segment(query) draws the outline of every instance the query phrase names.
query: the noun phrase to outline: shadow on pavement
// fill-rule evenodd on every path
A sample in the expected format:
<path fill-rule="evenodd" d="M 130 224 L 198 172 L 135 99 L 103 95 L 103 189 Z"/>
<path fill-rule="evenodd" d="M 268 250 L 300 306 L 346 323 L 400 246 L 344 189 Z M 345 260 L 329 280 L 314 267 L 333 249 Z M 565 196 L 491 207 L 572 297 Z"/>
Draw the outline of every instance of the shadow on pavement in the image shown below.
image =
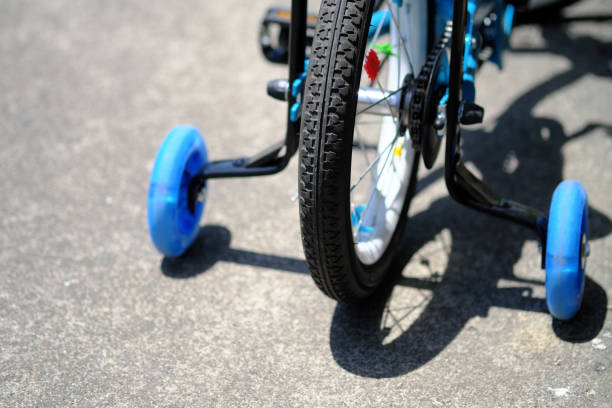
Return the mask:
<path fill-rule="evenodd" d="M 331 351 L 338 364 L 347 370 L 361 376 L 378 378 L 398 376 L 417 369 L 438 355 L 458 334 L 473 316 L 486 316 L 492 306 L 547 313 L 545 299 L 532 297 L 531 285 L 544 283 L 544 270 L 541 281 L 523 279 L 514 275 L 515 264 L 520 260 L 524 244 L 536 239 L 532 232 L 461 207 L 447 196 L 431 203 L 431 207 L 409 219 L 401 252 L 406 255 L 393 266 L 394 279 L 366 304 L 358 306 L 338 305 L 333 316 L 330 332 Z M 553 76 L 519 96 L 498 119 L 492 132 L 464 131 L 465 160 L 475 164 L 487 184 L 507 197 L 546 210 L 554 189 L 562 180 L 564 161 L 561 149 L 565 143 L 588 134 L 597 129 L 603 129 L 610 137 L 612 124 L 588 123 L 579 131 L 568 135 L 558 121 L 552 118 L 534 116 L 534 108 L 538 102 L 586 75 L 611 76 L 607 63 L 612 57 L 612 44 L 585 36 L 570 39 L 564 26 L 545 25 L 542 29 L 547 48 L 539 51 L 565 56 L 573 65 L 566 71 Z M 582 308 L 572 320 L 564 322 L 553 319 L 553 330 L 560 339 L 572 342 L 585 342 L 595 337 L 604 325 L 608 300 L 604 289 L 587 276 Z M 436 238 L 444 229 L 449 229 L 451 238 L 447 254 L 449 264 L 444 271 L 432 271 L 427 278 L 410 278 L 402 275 L 409 261 L 417 261 L 426 266 L 430 264 L 427 257 L 418 253 L 419 249 Z M 419 290 L 420 300 L 411 306 L 395 312 L 389 305 L 393 288 L 408 286 Z M 612 231 L 612 223 L 606 215 L 589 207 L 590 241 L 606 236 Z M 401 333 L 388 343 L 386 339 L 391 329 L 387 323 L 390 318 L 393 328 L 400 328 Z M 402 319 L 410 315 L 411 308 L 419 311 L 415 320 L 402 324 Z M 500 280 L 514 282 L 513 287 L 499 289 Z M 433 177 L 440 177 L 442 172 L 433 172 Z M 529 49 L 514 52 L 535 52 Z M 424 183 L 433 183 L 431 176 Z"/>
<path fill-rule="evenodd" d="M 564 24 L 574 22 L 588 21 L 589 22 L 604 22 L 612 20 L 612 15 L 600 15 L 593 14 L 578 16 L 571 16 L 567 17 L 563 15 L 563 7 L 571 5 L 580 1 L 578 0 L 562 0 L 561 2 L 557 1 L 552 7 L 543 7 L 537 10 L 518 10 L 515 16 L 514 22 L 515 26 L 531 24 Z"/>
<path fill-rule="evenodd" d="M 161 265 L 162 273 L 166 276 L 178 279 L 184 279 L 193 277 L 205 272 L 219 261 L 229 262 L 289 272 L 309 274 L 305 260 L 259 253 L 238 249 L 230 248 L 231 233 L 226 227 L 215 225 L 208 225 L 201 228 L 196 240 L 185 254 L 178 258 L 163 258 Z"/>
<path fill-rule="evenodd" d="M 492 306 L 547 313 L 545 300 L 533 296 L 532 285 L 544 285 L 544 271 L 541 281 L 514 276 L 514 266 L 520 260 L 524 244 L 536 238 L 530 231 L 464 208 L 447 196 L 432 203 L 429 208 L 410 219 L 402 244 L 402 256 L 392 265 L 391 277 L 375 295 L 364 304 L 357 306 L 338 304 L 333 315 L 330 331 L 330 345 L 333 356 L 340 366 L 357 375 L 377 378 L 398 376 L 417 369 L 438 355 L 459 333 L 473 316 L 486 316 Z M 545 52 L 564 56 L 574 64 L 570 69 L 546 80 L 517 98 L 499 118 L 491 134 L 481 131 L 464 132 L 465 159 L 476 165 L 489 185 L 506 196 L 545 210 L 554 189 L 562 179 L 563 165 L 562 147 L 567 142 L 602 128 L 612 136 L 612 124 L 588 123 L 572 135 L 566 134 L 561 124 L 553 118 L 533 117 L 533 109 L 542 99 L 588 74 L 611 76 L 607 61 L 612 59 L 610 44 L 586 36 L 570 39 L 563 26 L 543 25 L 543 36 L 547 43 L 546 50 L 522 49 L 513 51 L 522 53 Z M 230 248 L 231 232 L 223 226 L 210 225 L 202 228 L 196 241 L 184 256 L 175 259 L 165 258 L 160 266 L 164 275 L 179 279 L 190 278 L 205 272 L 220 260 L 296 273 L 308 273 L 306 261 Z M 552 319 L 553 330 L 560 339 L 571 342 L 584 342 L 596 337 L 604 324 L 608 299 L 604 289 L 587 275 L 582 309 L 572 320 L 565 322 Z M 417 252 L 446 229 L 450 230 L 451 243 L 447 250 L 448 264 L 445 270 L 435 271 L 428 257 Z M 398 313 L 390 309 L 389 303 L 393 289 L 407 287 L 421 291 L 421 299 Z M 589 210 L 590 240 L 603 238 L 612 232 L 612 223 L 606 215 L 591 206 Z M 430 276 L 417 278 L 403 275 L 404 270 L 413 257 L 430 271 Z M 419 192 L 440 179 L 443 172 L 438 169 L 419 181 Z M 402 331 L 394 340 L 384 343 L 392 328 L 384 326 L 389 318 Z M 402 321 L 412 310 L 419 313 L 406 329 L 402 327 Z M 513 281 L 514 287 L 499 287 L 500 280 Z"/>

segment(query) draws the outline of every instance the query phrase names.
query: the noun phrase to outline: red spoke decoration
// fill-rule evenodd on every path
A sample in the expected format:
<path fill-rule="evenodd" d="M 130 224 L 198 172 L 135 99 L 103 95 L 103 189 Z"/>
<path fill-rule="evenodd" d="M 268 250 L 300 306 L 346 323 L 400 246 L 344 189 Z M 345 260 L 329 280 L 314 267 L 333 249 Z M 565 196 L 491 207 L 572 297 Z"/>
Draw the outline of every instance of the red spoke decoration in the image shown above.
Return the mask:
<path fill-rule="evenodd" d="M 373 83 L 375 81 L 380 69 L 380 61 L 375 50 L 371 48 L 367 56 L 364 64 L 364 68 L 368 76 Z"/>

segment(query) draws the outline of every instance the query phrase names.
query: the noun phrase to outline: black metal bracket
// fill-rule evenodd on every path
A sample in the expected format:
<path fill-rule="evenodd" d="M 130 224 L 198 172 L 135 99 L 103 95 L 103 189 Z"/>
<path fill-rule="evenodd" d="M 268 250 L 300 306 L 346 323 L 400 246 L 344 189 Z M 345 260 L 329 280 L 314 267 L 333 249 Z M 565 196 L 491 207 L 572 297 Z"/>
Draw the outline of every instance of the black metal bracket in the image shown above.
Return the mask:
<path fill-rule="evenodd" d="M 192 180 L 190 186 L 190 191 L 194 192 L 189 196 L 190 208 L 195 208 L 195 203 L 197 199 L 199 189 L 205 186 L 206 180 L 215 178 L 248 177 L 274 174 L 283 170 L 297 150 L 299 142 L 299 131 L 300 121 L 290 121 L 290 109 L 296 101 L 295 97 L 289 94 L 287 100 L 287 123 L 285 140 L 274 144 L 263 151 L 251 157 L 244 157 L 210 162 L 205 165 Z M 291 6 L 289 30 L 288 59 L 289 70 L 288 80 L 290 85 L 303 73 L 307 41 L 307 0 L 292 0 Z"/>
<path fill-rule="evenodd" d="M 499 217 L 532 229 L 538 236 L 542 245 L 546 244 L 546 228 L 547 220 L 544 213 L 523 204 L 504 198 L 496 193 L 481 180 L 470 172 L 461 161 L 460 143 L 461 139 L 459 120 L 459 112 L 462 100 L 462 79 L 465 38 L 466 12 L 467 0 L 455 0 L 453 14 L 453 31 L 451 45 L 449 98 L 447 106 L 447 132 L 445 158 L 445 181 L 450 195 L 458 202 L 473 209 Z M 544 256 L 541 264 L 544 268 Z"/>

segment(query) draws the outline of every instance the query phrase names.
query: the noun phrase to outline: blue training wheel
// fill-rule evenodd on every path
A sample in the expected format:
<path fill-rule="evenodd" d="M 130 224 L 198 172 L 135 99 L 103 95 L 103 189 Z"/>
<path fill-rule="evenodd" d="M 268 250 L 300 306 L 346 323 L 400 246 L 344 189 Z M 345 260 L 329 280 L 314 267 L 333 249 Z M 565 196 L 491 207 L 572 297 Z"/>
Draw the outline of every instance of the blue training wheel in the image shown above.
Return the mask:
<path fill-rule="evenodd" d="M 567 320 L 573 317 L 580 308 L 584 288 L 586 259 L 589 252 L 588 241 L 588 205 L 586 192 L 580 183 L 576 181 L 568 180 L 561 183 L 555 190 L 551 204 L 548 222 L 545 265 L 546 269 L 546 300 L 549 311 L 555 317 L 562 320 Z"/>
<path fill-rule="evenodd" d="M 170 257 L 176 257 L 182 255 L 194 241 L 199 229 L 199 222 L 204 209 L 204 202 L 197 202 L 193 213 L 188 207 L 188 193 L 190 182 L 197 173 L 208 161 L 207 149 L 201 134 L 196 128 L 188 125 L 182 125 L 176 127 L 169 132 L 162 144 L 157 154 L 151 176 L 148 197 L 148 221 L 150 236 L 156 248 L 163 254 Z"/>

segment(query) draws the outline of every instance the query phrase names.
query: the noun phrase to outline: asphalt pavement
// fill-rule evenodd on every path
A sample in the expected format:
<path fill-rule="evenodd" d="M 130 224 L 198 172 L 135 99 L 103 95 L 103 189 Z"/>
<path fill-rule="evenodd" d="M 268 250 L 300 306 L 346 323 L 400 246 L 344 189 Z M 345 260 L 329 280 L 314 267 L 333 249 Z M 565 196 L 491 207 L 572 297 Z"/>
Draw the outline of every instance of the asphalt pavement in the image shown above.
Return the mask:
<path fill-rule="evenodd" d="M 557 322 L 546 312 L 544 278 L 535 236 L 525 229 L 462 207 L 447 196 L 439 159 L 432 171 L 421 169 L 419 190 L 413 203 L 400 257 L 393 267 L 401 276 L 367 304 L 358 307 L 339 305 L 319 292 L 308 274 L 301 246 L 297 204 L 290 199 L 297 192 L 297 157 L 281 174 L 255 179 L 216 180 L 210 183 L 209 199 L 198 239 L 182 259 L 165 259 L 153 248 L 147 231 L 146 204 L 149 176 L 155 154 L 165 134 L 176 124 L 190 123 L 201 129 L 213 160 L 252 154 L 284 137 L 284 104 L 265 96 L 266 82 L 286 76 L 286 67 L 267 63 L 258 49 L 258 24 L 270 2 L 212 1 L 149 2 L 142 0 L 93 2 L 4 0 L 0 20 L 0 407 L 133 406 L 227 406 L 612 407 L 612 204 L 612 3 L 606 0 L 586 0 L 567 9 L 562 20 L 516 27 L 502 72 L 488 63 L 477 80 L 477 100 L 487 109 L 484 123 L 465 133 L 464 152 L 471 168 L 504 195 L 546 210 L 554 188 L 563 178 L 580 179 L 589 194 L 591 247 L 583 308 L 572 322 Z"/>

